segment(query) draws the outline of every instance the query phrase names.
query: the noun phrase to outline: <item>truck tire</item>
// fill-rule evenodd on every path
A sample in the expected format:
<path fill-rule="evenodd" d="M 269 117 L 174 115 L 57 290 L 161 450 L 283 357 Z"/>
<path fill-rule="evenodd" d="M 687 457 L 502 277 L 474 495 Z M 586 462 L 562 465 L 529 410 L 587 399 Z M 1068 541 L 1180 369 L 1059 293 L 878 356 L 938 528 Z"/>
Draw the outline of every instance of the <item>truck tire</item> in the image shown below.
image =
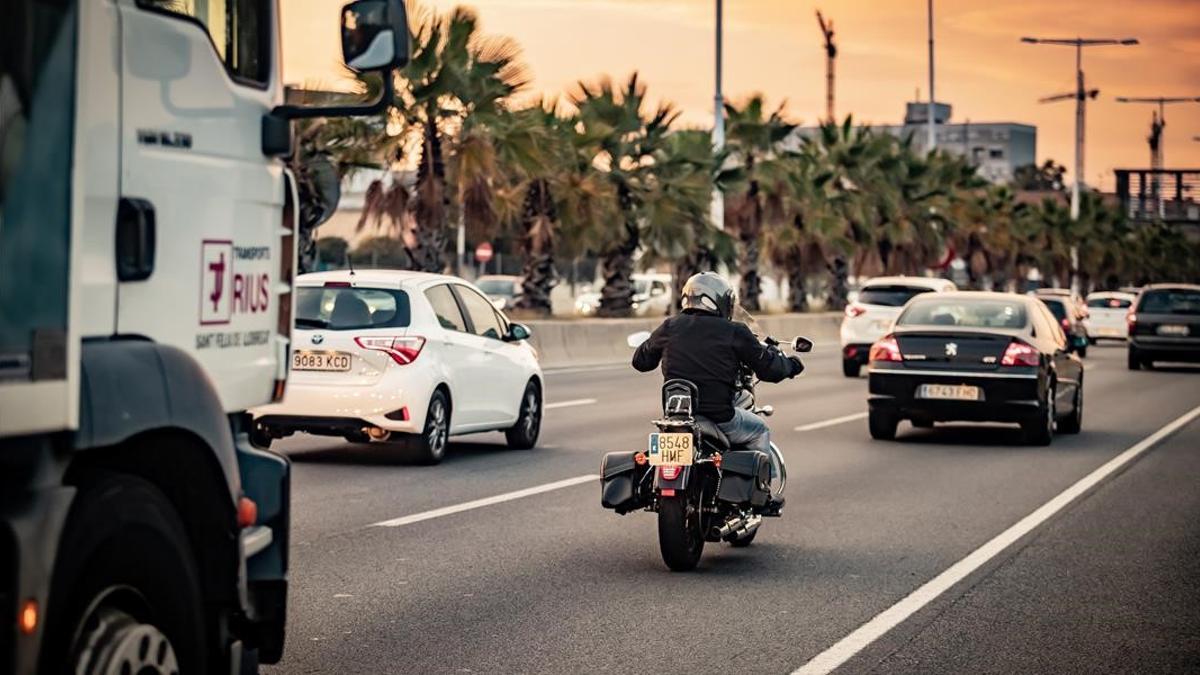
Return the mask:
<path fill-rule="evenodd" d="M 81 485 L 63 533 L 51 587 L 46 638 L 42 655 L 43 672 L 65 672 L 90 674 L 125 672 L 157 674 L 208 672 L 206 610 L 202 597 L 196 561 L 183 524 L 173 505 L 154 484 L 137 477 L 98 471 Z"/>

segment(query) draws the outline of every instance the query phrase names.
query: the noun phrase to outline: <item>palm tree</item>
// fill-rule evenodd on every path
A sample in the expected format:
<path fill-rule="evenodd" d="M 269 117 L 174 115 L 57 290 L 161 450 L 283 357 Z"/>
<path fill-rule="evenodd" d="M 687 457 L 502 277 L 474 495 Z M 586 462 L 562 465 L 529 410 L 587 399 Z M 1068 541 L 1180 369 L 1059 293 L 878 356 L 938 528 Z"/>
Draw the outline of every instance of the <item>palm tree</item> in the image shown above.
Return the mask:
<path fill-rule="evenodd" d="M 635 256 L 641 246 L 643 222 L 648 196 L 653 189 L 654 156 L 663 146 L 670 127 L 679 114 L 670 104 L 662 104 L 650 114 L 646 113 L 646 89 L 635 72 L 619 90 L 607 78 L 596 84 L 580 83 L 571 100 L 579 112 L 577 125 L 579 136 L 576 146 L 613 187 L 620 217 L 597 232 L 602 242 L 599 247 L 604 282 L 598 314 L 603 317 L 628 316 L 632 310 L 633 289 L 631 281 Z"/>
<path fill-rule="evenodd" d="M 783 156 L 781 145 L 792 133 L 797 126 L 784 121 L 781 107 L 769 113 L 765 113 L 765 99 L 760 95 L 753 95 L 740 106 L 726 104 L 728 157 L 722 182 L 727 188 L 725 204 L 725 225 L 738 238 L 741 250 L 739 270 L 741 277 L 740 300 L 747 309 L 754 311 L 760 309 L 761 279 L 759 274 L 760 248 L 764 226 L 784 219 L 783 202 L 788 189 L 789 171 L 788 160 Z"/>

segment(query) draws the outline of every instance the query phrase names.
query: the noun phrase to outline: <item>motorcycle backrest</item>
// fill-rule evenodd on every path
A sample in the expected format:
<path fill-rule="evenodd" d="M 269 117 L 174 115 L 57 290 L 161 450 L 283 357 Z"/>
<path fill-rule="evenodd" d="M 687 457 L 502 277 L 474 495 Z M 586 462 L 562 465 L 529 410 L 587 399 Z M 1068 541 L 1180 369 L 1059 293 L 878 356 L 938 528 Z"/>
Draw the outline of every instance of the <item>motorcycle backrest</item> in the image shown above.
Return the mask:
<path fill-rule="evenodd" d="M 682 379 L 672 379 L 666 381 L 662 388 L 662 399 L 664 415 L 670 417 L 684 417 L 691 418 L 698 407 L 699 401 L 699 391 L 697 385 L 690 381 Z"/>

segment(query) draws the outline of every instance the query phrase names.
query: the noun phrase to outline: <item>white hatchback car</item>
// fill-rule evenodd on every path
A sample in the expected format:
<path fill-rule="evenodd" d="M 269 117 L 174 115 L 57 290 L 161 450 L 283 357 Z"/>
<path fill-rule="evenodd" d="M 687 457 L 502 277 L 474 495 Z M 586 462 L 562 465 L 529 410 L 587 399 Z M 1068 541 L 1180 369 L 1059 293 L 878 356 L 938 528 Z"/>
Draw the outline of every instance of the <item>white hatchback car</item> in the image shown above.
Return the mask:
<path fill-rule="evenodd" d="M 478 289 L 457 277 L 392 270 L 363 270 L 307 274 L 297 277 L 296 316 L 290 372 L 283 402 L 254 409 L 256 441 L 266 443 L 297 431 L 343 437 L 356 442 L 406 440 L 426 463 L 437 463 L 444 457 L 448 436 L 503 429 L 512 448 L 531 448 L 537 443 L 543 411 L 543 377 L 534 348 L 528 344 L 529 328 L 509 322 Z"/>
<path fill-rule="evenodd" d="M 846 377 L 857 378 L 861 369 L 867 362 L 871 345 L 886 334 L 906 303 L 915 296 L 923 293 L 955 291 L 956 287 L 952 281 L 936 278 L 899 276 L 901 277 L 880 277 L 869 280 L 861 287 L 856 300 L 847 306 L 840 330 L 842 352 L 843 372 Z"/>
<path fill-rule="evenodd" d="M 1100 339 L 1126 340 L 1128 336 L 1128 324 L 1127 320 L 1130 309 L 1137 297 L 1133 294 L 1121 292 L 1094 292 L 1087 295 L 1086 301 L 1088 316 L 1083 320 L 1089 341 L 1093 343 Z"/>

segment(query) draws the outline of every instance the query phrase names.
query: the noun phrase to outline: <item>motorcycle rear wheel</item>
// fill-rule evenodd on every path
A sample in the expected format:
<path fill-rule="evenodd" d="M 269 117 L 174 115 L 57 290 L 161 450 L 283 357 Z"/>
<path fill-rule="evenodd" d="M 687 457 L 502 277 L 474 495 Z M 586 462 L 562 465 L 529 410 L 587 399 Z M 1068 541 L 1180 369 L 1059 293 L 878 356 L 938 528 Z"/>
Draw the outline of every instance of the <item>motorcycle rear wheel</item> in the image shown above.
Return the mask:
<path fill-rule="evenodd" d="M 690 503 L 686 496 L 664 499 L 659 503 L 658 518 L 658 530 L 661 555 L 666 565 L 673 571 L 688 571 L 694 569 L 698 563 L 704 547 L 705 541 L 699 509 Z"/>

